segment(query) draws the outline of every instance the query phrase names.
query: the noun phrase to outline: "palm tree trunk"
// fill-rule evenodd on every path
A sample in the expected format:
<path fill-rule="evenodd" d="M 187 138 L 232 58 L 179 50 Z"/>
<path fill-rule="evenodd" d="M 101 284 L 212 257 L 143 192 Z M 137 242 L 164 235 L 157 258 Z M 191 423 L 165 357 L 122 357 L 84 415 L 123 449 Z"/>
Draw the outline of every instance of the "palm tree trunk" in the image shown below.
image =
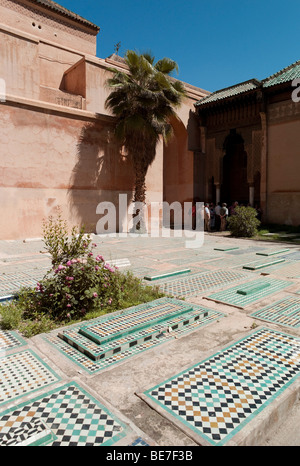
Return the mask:
<path fill-rule="evenodd" d="M 146 226 L 144 217 L 143 212 L 140 208 L 140 203 L 145 207 L 146 199 L 146 177 L 148 169 L 148 165 L 145 161 L 138 157 L 136 157 L 134 161 L 135 179 L 135 188 L 133 200 L 135 204 L 135 216 L 138 216 L 139 220 L 135 225 L 135 229 L 142 232 L 146 232 Z M 139 203 L 139 205 L 136 204 Z"/>

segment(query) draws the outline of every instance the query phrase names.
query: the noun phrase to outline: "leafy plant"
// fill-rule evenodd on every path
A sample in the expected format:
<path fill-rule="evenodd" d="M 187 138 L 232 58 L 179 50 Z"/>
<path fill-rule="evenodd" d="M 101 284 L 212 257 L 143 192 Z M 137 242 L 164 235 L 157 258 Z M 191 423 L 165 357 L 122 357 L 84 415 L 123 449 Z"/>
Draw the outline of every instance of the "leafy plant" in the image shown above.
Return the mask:
<path fill-rule="evenodd" d="M 52 265 L 55 266 L 61 264 L 65 264 L 68 260 L 85 256 L 90 251 L 91 245 L 91 240 L 90 235 L 86 234 L 85 233 L 84 227 L 79 228 L 75 227 L 72 228 L 70 233 L 66 222 L 62 218 L 61 208 L 57 208 L 57 218 L 50 216 L 47 221 L 43 220 L 43 239 L 46 251 L 52 256 Z"/>
<path fill-rule="evenodd" d="M 95 317 L 101 314 L 143 303 L 163 296 L 159 289 L 143 285 L 139 279 L 129 272 L 121 273 L 117 268 L 106 263 L 102 255 L 95 255 L 93 251 L 97 244 L 91 244 L 90 238 L 86 238 L 83 228 L 78 234 L 76 229 L 72 230 L 71 238 L 68 234 L 67 224 L 62 220 L 60 211 L 56 220 L 50 217 L 48 223 L 44 222 L 44 239 L 47 250 L 51 255 L 53 267 L 34 288 L 22 288 L 18 294 L 18 299 L 0 307 L 1 324 L 2 328 L 10 329 L 17 328 L 27 337 L 53 329 L 55 326 Z"/>
<path fill-rule="evenodd" d="M 167 57 L 155 62 L 155 58 L 149 53 L 139 54 L 130 50 L 126 54 L 124 60 L 129 70 L 123 72 L 116 69 L 111 69 L 113 76 L 105 82 L 111 91 L 106 101 L 106 108 L 110 109 L 116 120 L 115 135 L 124 145 L 132 159 L 135 176 L 134 202 L 144 204 L 146 196 L 146 175 L 149 167 L 155 158 L 157 144 L 162 136 L 167 141 L 172 133 L 172 127 L 169 119 L 176 116 L 175 108 L 180 106 L 186 93 L 183 84 L 179 81 L 170 79 L 171 73 L 179 68 L 175 62 Z M 143 224 L 143 219 L 135 226 L 138 231 Z M 142 210 L 137 212 L 143 217 Z"/>
<path fill-rule="evenodd" d="M 228 226 L 229 230 L 233 236 L 238 237 L 252 237 L 256 235 L 258 231 L 257 230 L 261 222 L 257 218 L 257 213 L 255 209 L 251 207 L 240 206 L 235 208 L 235 214 L 228 218 Z"/>

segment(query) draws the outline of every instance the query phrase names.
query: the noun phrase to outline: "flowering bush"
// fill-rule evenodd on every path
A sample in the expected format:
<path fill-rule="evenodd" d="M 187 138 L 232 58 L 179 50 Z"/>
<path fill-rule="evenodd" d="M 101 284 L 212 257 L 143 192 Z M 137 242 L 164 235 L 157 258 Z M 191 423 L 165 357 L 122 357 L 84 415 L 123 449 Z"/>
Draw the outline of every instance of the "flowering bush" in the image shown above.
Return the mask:
<path fill-rule="evenodd" d="M 19 303 L 25 307 L 25 318 L 32 317 L 37 311 L 42 314 L 47 314 L 51 319 L 60 320 L 65 320 L 76 319 L 84 317 L 87 312 L 91 312 L 95 309 L 106 308 L 112 304 L 114 300 L 118 298 L 119 290 L 117 275 L 118 273 L 117 269 L 105 263 L 104 258 L 100 255 L 94 257 L 93 253 L 89 252 L 86 258 L 69 259 L 65 264 L 60 264 L 54 267 L 37 285 L 35 290 L 30 293 L 26 292 L 19 295 Z"/>
<path fill-rule="evenodd" d="M 91 236 L 85 233 L 84 227 L 79 228 L 73 227 L 70 232 L 70 233 L 66 222 L 62 218 L 61 208 L 57 207 L 57 217 L 55 220 L 51 215 L 48 220 L 43 222 L 43 239 L 46 251 L 52 256 L 52 265 L 61 265 L 75 258 L 85 257 L 89 253 L 91 253 Z"/>
<path fill-rule="evenodd" d="M 52 255 L 52 268 L 34 288 L 22 288 L 17 295 L 17 299 L 8 304 L 0 305 L 0 326 L 7 329 L 17 328 L 22 334 L 28 338 L 39 333 L 50 331 L 56 326 L 75 321 L 94 318 L 99 315 L 150 301 L 164 295 L 156 287 L 144 286 L 139 279 L 129 272 L 123 274 L 116 268 L 106 263 L 102 255 L 95 253 L 96 244 L 92 244 L 90 237 L 84 234 L 84 228 L 78 233 L 76 229 L 72 230 L 71 236 L 68 235 L 67 226 L 62 220 L 59 212 L 59 217 L 56 222 L 51 218 L 44 225 L 44 240 L 47 251 Z"/>
<path fill-rule="evenodd" d="M 92 243 L 90 237 L 85 236 L 83 228 L 78 234 L 75 228 L 69 238 L 66 226 L 59 217 L 56 223 L 51 217 L 48 224 L 44 223 L 44 240 L 46 248 L 52 257 L 52 268 L 37 285 L 35 289 L 23 288 L 18 295 L 18 309 L 22 310 L 23 319 L 36 323 L 34 329 L 38 331 L 38 323 L 43 322 L 44 329 L 46 320 L 59 323 L 90 318 L 92 314 L 98 315 L 152 300 L 162 296 L 158 289 L 143 286 L 140 280 L 128 272 L 124 275 L 117 268 L 106 263 L 102 255 L 93 253 L 97 245 Z"/>

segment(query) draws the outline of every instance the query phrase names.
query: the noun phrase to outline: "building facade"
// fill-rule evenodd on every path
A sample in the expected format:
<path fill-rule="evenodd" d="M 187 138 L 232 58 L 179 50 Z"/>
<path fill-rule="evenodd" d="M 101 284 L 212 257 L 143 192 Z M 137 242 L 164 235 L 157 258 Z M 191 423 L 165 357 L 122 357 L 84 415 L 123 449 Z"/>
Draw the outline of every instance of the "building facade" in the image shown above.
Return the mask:
<path fill-rule="evenodd" d="M 1 99 L 0 126 L 0 192 L 2 219 L 0 223 L 0 239 L 15 239 L 41 236 L 43 219 L 53 214 L 59 205 L 69 225 L 84 224 L 87 230 L 94 232 L 98 221 L 97 207 L 101 201 L 108 201 L 117 206 L 119 193 L 127 194 L 130 204 L 134 180 L 131 161 L 113 137 L 114 120 L 105 108 L 105 101 L 109 92 L 105 85 L 111 66 L 122 69 L 125 64 L 115 55 L 104 59 L 96 57 L 96 43 L 99 27 L 60 6 L 50 0 L 0 0 L 0 58 L 1 82 L 5 89 L 5 96 Z M 178 200 L 182 202 L 193 199 L 194 193 L 194 151 L 198 143 L 198 127 L 193 104 L 210 93 L 186 84 L 187 97 L 178 114 L 179 120 L 173 122 L 175 136 L 169 146 L 159 143 L 155 160 L 149 169 L 147 177 L 147 203 Z M 122 229 L 122 217 L 117 224 L 117 229 Z"/>
<path fill-rule="evenodd" d="M 119 206 L 119 194 L 126 194 L 130 205 L 134 182 L 134 174 L 130 159 L 114 138 L 114 119 L 104 107 L 109 90 L 104 86 L 112 67 L 124 69 L 124 63 L 116 54 L 106 58 L 98 58 L 96 45 L 99 27 L 50 0 L 0 0 L 0 193 L 2 220 L 0 224 L 0 239 L 21 239 L 41 236 L 43 220 L 60 208 L 70 225 L 84 225 L 88 231 L 95 232 L 99 217 L 97 206 L 104 201 Z M 261 205 L 265 221 L 300 225 L 300 185 L 299 181 L 300 161 L 299 153 L 300 141 L 300 104 L 291 99 L 291 81 L 300 75 L 300 63 L 295 64 L 264 81 L 252 80 L 212 94 L 186 83 L 187 97 L 178 112 L 178 119 L 172 121 L 174 136 L 168 145 L 158 143 L 156 157 L 147 174 L 147 204 L 156 203 L 190 202 L 197 197 L 202 201 L 234 201 Z M 116 229 L 123 231 L 125 220 L 118 214 Z M 158 215 L 160 222 L 164 216 L 161 210 Z"/>
<path fill-rule="evenodd" d="M 213 93 L 199 101 L 196 105 L 201 131 L 201 152 L 199 156 L 204 159 L 202 163 L 205 168 L 203 175 L 203 195 L 208 201 L 230 203 L 237 201 L 244 204 L 259 205 L 263 212 L 263 222 L 300 226 L 300 105 L 297 88 L 300 84 L 300 60 L 275 74 L 261 81 L 253 79 Z"/>

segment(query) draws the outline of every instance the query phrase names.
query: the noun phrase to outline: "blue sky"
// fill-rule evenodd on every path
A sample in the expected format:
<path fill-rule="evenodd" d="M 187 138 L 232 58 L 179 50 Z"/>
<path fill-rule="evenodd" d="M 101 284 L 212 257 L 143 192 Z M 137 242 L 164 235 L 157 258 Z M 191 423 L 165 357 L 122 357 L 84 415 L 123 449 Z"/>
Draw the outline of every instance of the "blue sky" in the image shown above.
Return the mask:
<path fill-rule="evenodd" d="M 300 59 L 299 43 L 300 35 L 300 0 L 294 0 L 129 0 L 57 0 L 58 3 L 98 25 L 101 29 L 98 38 L 98 57 L 105 58 L 112 54 L 116 43 L 121 42 L 120 56 L 130 48 L 139 52 L 151 51 L 156 58 L 168 57 L 176 61 L 179 67 L 178 78 L 195 86 L 212 91 L 218 90 L 252 78 L 263 79 Z"/>

